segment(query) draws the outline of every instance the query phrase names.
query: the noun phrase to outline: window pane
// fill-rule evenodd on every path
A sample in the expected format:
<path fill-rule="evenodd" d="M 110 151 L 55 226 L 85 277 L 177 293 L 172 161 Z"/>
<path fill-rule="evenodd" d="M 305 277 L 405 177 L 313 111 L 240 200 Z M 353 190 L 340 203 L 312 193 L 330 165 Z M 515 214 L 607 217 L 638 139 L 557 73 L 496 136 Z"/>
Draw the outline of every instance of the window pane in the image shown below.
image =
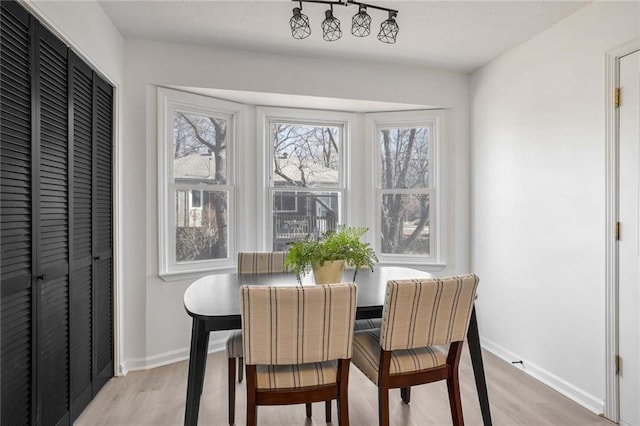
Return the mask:
<path fill-rule="evenodd" d="M 273 205 L 273 211 L 280 213 L 288 212 L 297 213 L 297 198 L 296 193 L 292 192 L 278 192 L 274 194 Z"/>
<path fill-rule="evenodd" d="M 202 206 L 202 191 L 200 190 L 192 190 L 191 193 L 191 207 L 194 208 L 201 208 Z"/>
<path fill-rule="evenodd" d="M 227 258 L 228 248 L 228 228 L 227 221 L 228 191 L 176 190 L 176 262 L 183 262 Z M 201 197 L 199 208 L 189 204 L 189 197 L 196 193 Z"/>
<path fill-rule="evenodd" d="M 271 128 L 274 146 L 273 186 L 322 187 L 337 187 L 339 183 L 339 153 L 342 128 L 334 126 L 304 125 L 285 123 L 274 123 Z"/>
<path fill-rule="evenodd" d="M 206 181 L 210 183 L 227 184 L 227 150 L 226 152 L 228 119 L 181 112 L 176 112 L 174 116 L 173 129 L 174 139 L 173 143 L 174 177 L 176 182 L 197 182 Z"/>
<path fill-rule="evenodd" d="M 310 235 L 319 235 L 329 230 L 335 230 L 339 222 L 340 200 L 339 193 L 327 192 L 319 193 L 274 191 L 273 200 L 273 250 L 288 250 L 288 243 L 301 240 Z M 277 211 L 278 200 L 287 199 L 294 199 L 295 211 Z"/>
<path fill-rule="evenodd" d="M 380 130 L 381 174 L 381 185 L 382 189 L 403 188 L 427 188 L 430 184 L 429 180 L 430 168 L 429 160 L 430 140 L 429 128 L 394 128 Z"/>
<path fill-rule="evenodd" d="M 381 209 L 381 252 L 387 254 L 405 254 L 430 255 L 430 200 L 428 194 L 383 194 Z"/>

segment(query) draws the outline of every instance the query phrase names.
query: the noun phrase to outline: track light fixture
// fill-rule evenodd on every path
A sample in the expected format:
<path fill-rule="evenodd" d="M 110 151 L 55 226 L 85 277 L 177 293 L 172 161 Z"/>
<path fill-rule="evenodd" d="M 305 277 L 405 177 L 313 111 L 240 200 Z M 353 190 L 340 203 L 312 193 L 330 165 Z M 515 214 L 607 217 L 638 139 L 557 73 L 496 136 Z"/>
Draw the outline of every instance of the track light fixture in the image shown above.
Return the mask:
<path fill-rule="evenodd" d="M 352 27 L 351 31 L 354 36 L 361 37 L 367 37 L 370 33 L 370 27 L 372 19 L 370 15 L 366 11 L 366 6 L 360 3 L 359 8 L 359 12 L 353 16 L 352 21 Z"/>
<path fill-rule="evenodd" d="M 342 32 L 340 26 L 340 21 L 333 16 L 333 5 L 331 5 L 330 9 L 325 11 L 325 19 L 321 25 L 323 33 L 323 39 L 327 41 L 336 41 L 342 36 Z"/>
<path fill-rule="evenodd" d="M 382 22 L 380 31 L 377 37 L 381 42 L 392 44 L 396 42 L 396 38 L 399 31 L 398 25 L 395 19 L 397 12 L 393 11 L 389 11 L 389 15 L 388 19 Z"/>
<path fill-rule="evenodd" d="M 291 0 L 299 3 L 299 7 L 293 8 L 293 15 L 289 21 L 293 38 L 302 39 L 306 38 L 311 34 L 311 30 L 308 17 L 302 13 L 302 2 L 313 3 L 329 4 L 331 8 L 325 11 L 325 18 L 321 25 L 324 40 L 329 41 L 335 41 L 341 38 L 342 32 L 340 25 L 340 21 L 333 15 L 333 5 L 358 5 L 358 11 L 352 18 L 351 34 L 357 37 L 365 37 L 370 34 L 372 18 L 367 12 L 367 9 L 374 9 L 388 12 L 388 19 L 382 22 L 377 38 L 384 43 L 392 44 L 396 42 L 399 29 L 396 19 L 399 11 L 396 10 L 377 6 L 352 0 Z"/>
<path fill-rule="evenodd" d="M 307 16 L 301 13 L 302 7 L 297 7 L 293 9 L 293 15 L 289 22 L 291 28 L 292 36 L 297 39 L 303 39 L 308 37 L 311 33 L 311 29 L 309 24 L 309 20 Z"/>

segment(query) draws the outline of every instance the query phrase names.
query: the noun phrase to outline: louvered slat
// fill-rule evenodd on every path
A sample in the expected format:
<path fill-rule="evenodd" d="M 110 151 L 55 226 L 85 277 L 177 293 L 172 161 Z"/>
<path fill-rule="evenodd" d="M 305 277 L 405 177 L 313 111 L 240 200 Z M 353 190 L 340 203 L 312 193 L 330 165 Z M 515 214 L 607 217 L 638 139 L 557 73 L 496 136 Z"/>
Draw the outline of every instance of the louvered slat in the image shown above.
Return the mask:
<path fill-rule="evenodd" d="M 91 265 L 74 270 L 70 283 L 71 321 L 70 361 L 72 366 L 71 379 L 72 398 L 78 397 L 84 390 L 91 386 L 92 380 L 92 272 Z"/>
<path fill-rule="evenodd" d="M 41 267 L 49 265 L 68 262 L 68 133 L 67 82 L 66 59 L 46 39 L 42 38 L 39 47 L 40 71 L 40 88 L 41 146 L 40 177 L 40 213 L 41 233 L 39 258 Z"/>
<path fill-rule="evenodd" d="M 92 132 L 92 114 L 93 82 L 90 74 L 86 75 L 81 68 L 73 68 L 73 110 L 74 124 L 73 146 L 74 154 L 73 159 L 74 163 L 73 182 L 74 187 L 73 200 L 73 217 L 74 261 L 87 256 L 91 256 L 92 244 L 92 151 L 93 147 Z"/>
<path fill-rule="evenodd" d="M 2 423 L 9 425 L 28 424 L 30 416 L 31 368 L 31 292 L 29 288 L 2 298 L 1 312 L 2 354 L 1 360 L 2 376 L 1 384 L 2 402 Z"/>
<path fill-rule="evenodd" d="M 112 216 L 111 194 L 112 182 L 111 174 L 112 170 L 112 96 L 111 91 L 107 92 L 99 86 L 96 92 L 97 102 L 97 142 L 97 206 L 98 210 L 97 215 L 98 219 L 97 224 L 98 251 L 110 250 L 112 246 L 112 224 L 111 220 Z"/>
<path fill-rule="evenodd" d="M 112 116 L 113 89 L 99 79 L 94 91 L 94 118 L 96 134 L 94 136 L 95 145 L 94 149 L 95 185 L 95 208 L 94 212 L 96 247 L 101 258 L 95 265 L 95 296 L 96 304 L 94 317 L 96 321 L 96 372 L 98 376 L 94 381 L 98 389 L 113 375 L 113 308 L 112 301 L 113 297 L 112 226 L 112 130 L 113 123 Z"/>
<path fill-rule="evenodd" d="M 39 389 L 47 390 L 38 393 L 38 422 L 44 424 L 68 423 L 70 392 L 69 374 L 70 370 L 69 348 L 70 340 L 70 305 L 68 265 L 69 257 L 69 141 L 67 48 L 48 31 L 38 24 L 37 56 L 38 60 L 37 75 L 39 98 L 38 109 L 39 113 L 40 153 L 38 161 L 39 192 L 38 197 L 38 232 L 37 265 L 39 274 L 47 275 L 47 279 L 39 280 L 38 320 L 38 372 L 37 381 Z"/>
<path fill-rule="evenodd" d="M 3 231 L 0 237 L 1 248 L 0 261 L 0 277 L 3 281 L 21 276 L 31 276 L 31 170 L 31 128 L 29 54 L 29 35 L 28 22 L 22 21 L 3 5 L 0 45 L 2 67 L 0 71 L 1 82 L 0 91 L 2 95 L 0 102 L 2 117 L 0 124 L 0 138 L 2 142 L 0 148 L 0 191 L 3 203 L 0 218 L 0 227 Z M 10 241 L 4 231 L 10 229 L 20 230 L 19 234 L 13 234 Z"/>
<path fill-rule="evenodd" d="M 67 275 L 57 279 L 48 281 L 41 286 L 39 342 L 39 370 L 40 374 L 39 381 L 41 387 L 47 391 L 41 393 L 42 397 L 42 419 L 47 423 L 63 418 L 68 410 L 69 385 L 68 381 L 69 369 L 69 316 L 68 282 Z"/>
<path fill-rule="evenodd" d="M 111 258 L 97 262 L 96 267 L 96 295 L 97 303 L 96 308 L 97 358 L 97 363 L 98 373 L 112 365 L 113 359 L 112 309 L 112 265 Z M 112 371 L 109 371 L 110 378 Z"/>
<path fill-rule="evenodd" d="M 3 424 L 11 425 L 29 424 L 31 416 L 32 307 L 31 292 L 32 255 L 31 250 L 31 123 L 30 42 L 28 15 L 14 5 L 1 2 L 0 7 L 0 168 L 0 243 L 0 359 L 1 372 L 0 381 L 0 418 Z"/>

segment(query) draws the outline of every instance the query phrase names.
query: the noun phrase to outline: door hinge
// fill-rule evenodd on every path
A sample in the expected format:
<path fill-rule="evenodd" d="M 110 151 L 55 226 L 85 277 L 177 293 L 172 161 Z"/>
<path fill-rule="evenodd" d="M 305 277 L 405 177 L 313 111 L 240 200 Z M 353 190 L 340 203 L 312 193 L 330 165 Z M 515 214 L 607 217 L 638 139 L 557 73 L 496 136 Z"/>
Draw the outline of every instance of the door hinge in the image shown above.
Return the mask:
<path fill-rule="evenodd" d="M 615 371 L 616 375 L 619 375 L 621 370 L 622 362 L 621 357 L 618 355 L 616 355 L 615 358 Z"/>
<path fill-rule="evenodd" d="M 616 222 L 615 225 L 615 240 L 618 241 L 620 240 L 620 229 L 621 227 L 620 222 Z"/>
<path fill-rule="evenodd" d="M 619 88 L 615 88 L 614 93 L 614 106 L 617 108 L 621 107 L 620 106 L 620 99 L 621 89 Z"/>

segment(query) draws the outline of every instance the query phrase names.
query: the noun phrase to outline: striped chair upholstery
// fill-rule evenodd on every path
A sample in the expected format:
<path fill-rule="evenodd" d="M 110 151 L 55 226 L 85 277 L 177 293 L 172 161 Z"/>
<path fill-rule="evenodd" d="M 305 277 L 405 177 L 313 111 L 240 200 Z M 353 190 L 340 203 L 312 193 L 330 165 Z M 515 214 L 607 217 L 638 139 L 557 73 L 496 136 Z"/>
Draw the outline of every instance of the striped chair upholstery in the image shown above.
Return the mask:
<path fill-rule="evenodd" d="M 348 404 L 347 393 L 349 362 L 353 348 L 354 323 L 356 310 L 357 286 L 353 283 L 289 287 L 267 286 L 242 286 L 241 291 L 243 350 L 247 371 L 247 425 L 255 425 L 258 405 L 307 403 L 307 416 L 310 416 L 310 402 L 327 401 L 327 421 L 330 421 L 329 403 L 333 398 L 338 400 L 340 424 L 348 424 Z"/>
<path fill-rule="evenodd" d="M 284 262 L 286 258 L 287 252 L 282 251 L 278 252 L 238 252 L 237 261 L 237 273 L 242 274 L 273 273 L 284 272 Z"/>
<path fill-rule="evenodd" d="M 422 370 L 425 370 L 445 365 L 447 356 L 447 346 L 435 346 L 401 350 L 391 352 L 390 375 L 409 373 Z M 353 362 L 374 384 L 378 385 L 379 375 L 380 353 L 380 328 L 357 332 L 354 338 L 354 347 Z"/>
<path fill-rule="evenodd" d="M 380 338 L 380 346 L 385 350 L 410 349 L 435 345 L 441 345 L 456 341 L 463 341 L 466 334 L 476 293 L 478 278 L 474 275 L 416 280 L 388 281 L 387 286 Z"/>
<path fill-rule="evenodd" d="M 388 425 L 388 389 L 401 388 L 402 399 L 408 404 L 410 397 L 410 387 L 416 385 L 446 378 L 450 391 L 450 404 L 454 424 L 463 424 L 457 371 L 463 342 L 467 332 L 479 279 L 474 274 L 440 278 L 388 281 L 381 325 L 379 329 L 356 331 L 354 335 L 354 349 L 352 361 L 372 382 L 379 386 L 379 406 L 380 424 Z"/>
<path fill-rule="evenodd" d="M 371 319 L 366 319 L 356 320 L 354 326 L 354 330 L 357 331 L 367 330 L 379 328 L 381 327 L 381 319 L 379 318 L 373 318 Z"/>
<path fill-rule="evenodd" d="M 231 334 L 228 338 L 226 344 L 226 350 L 228 358 L 243 358 L 242 338 L 242 334 L 241 330 L 233 330 Z"/>

